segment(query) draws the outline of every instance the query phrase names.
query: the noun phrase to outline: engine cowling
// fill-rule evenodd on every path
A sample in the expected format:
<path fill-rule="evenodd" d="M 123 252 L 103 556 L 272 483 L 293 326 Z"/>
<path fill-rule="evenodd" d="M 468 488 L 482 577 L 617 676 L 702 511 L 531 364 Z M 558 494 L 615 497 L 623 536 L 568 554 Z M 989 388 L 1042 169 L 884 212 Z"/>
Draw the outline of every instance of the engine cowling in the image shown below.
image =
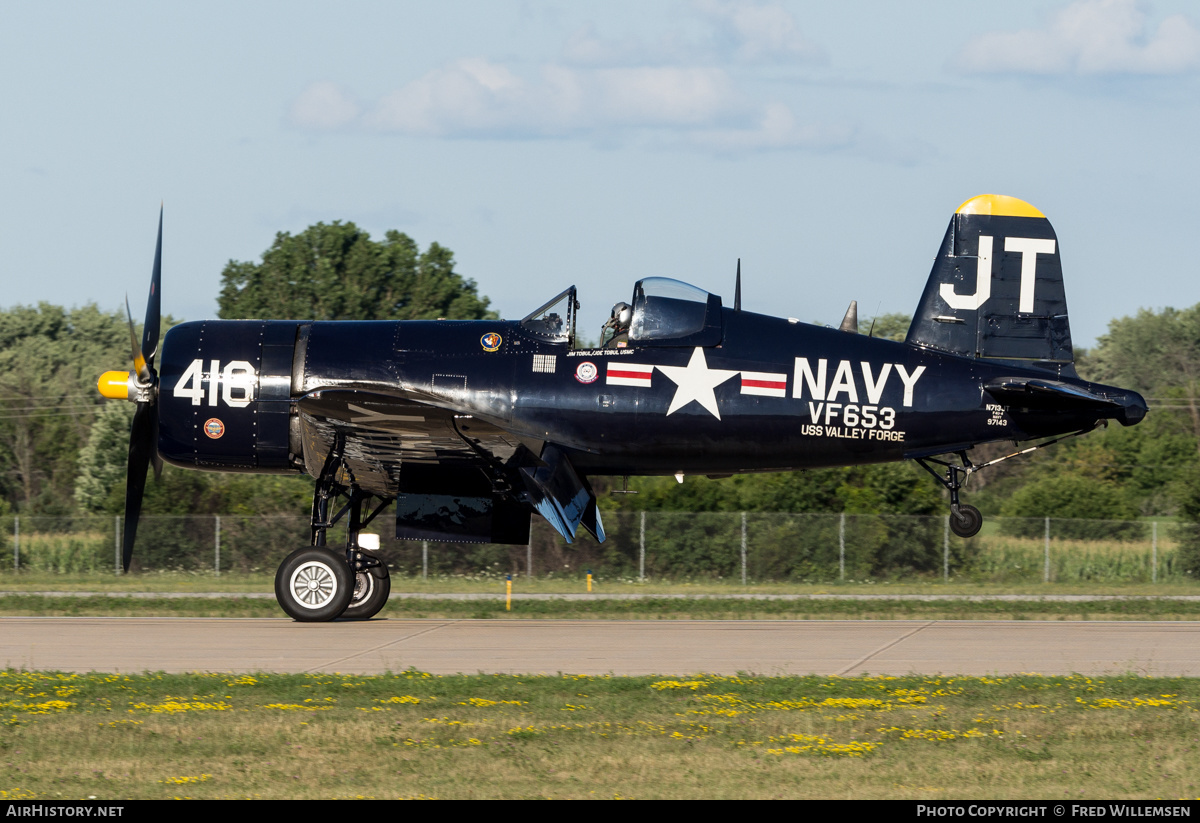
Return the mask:
<path fill-rule="evenodd" d="M 254 321 L 213 320 L 182 323 L 170 329 L 164 338 L 159 373 L 159 452 L 164 461 L 183 467 L 225 471 L 287 473 L 302 470 L 298 446 L 298 427 L 291 401 L 293 365 L 297 336 L 302 324 L 295 321 Z"/>

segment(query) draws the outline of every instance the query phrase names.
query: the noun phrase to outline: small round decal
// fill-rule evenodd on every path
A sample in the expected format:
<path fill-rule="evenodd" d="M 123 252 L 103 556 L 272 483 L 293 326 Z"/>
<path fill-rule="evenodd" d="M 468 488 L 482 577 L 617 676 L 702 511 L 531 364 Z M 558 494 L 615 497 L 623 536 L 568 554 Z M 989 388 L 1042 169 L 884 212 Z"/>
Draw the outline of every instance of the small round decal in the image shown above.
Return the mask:
<path fill-rule="evenodd" d="M 207 436 L 212 439 L 219 439 L 225 432 L 225 427 L 222 421 L 217 418 L 211 418 L 204 423 L 204 431 Z"/>
<path fill-rule="evenodd" d="M 594 382 L 597 378 L 599 373 L 597 367 L 588 360 L 579 364 L 575 373 L 575 377 L 580 383 L 587 384 Z"/>
<path fill-rule="evenodd" d="M 482 336 L 480 342 L 483 349 L 489 352 L 495 352 L 501 347 L 503 340 L 501 335 L 493 331 Z"/>

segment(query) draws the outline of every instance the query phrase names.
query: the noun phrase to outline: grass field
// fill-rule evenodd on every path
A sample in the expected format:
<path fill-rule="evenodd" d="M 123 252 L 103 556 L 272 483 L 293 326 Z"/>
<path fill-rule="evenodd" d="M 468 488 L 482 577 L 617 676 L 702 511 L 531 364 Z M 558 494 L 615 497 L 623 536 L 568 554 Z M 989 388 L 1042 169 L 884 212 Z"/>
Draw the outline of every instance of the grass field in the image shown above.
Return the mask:
<path fill-rule="evenodd" d="M 0 799 L 101 798 L 842 798 L 977 799 L 1195 798 L 1200 792 L 1200 680 L 1128 677 L 723 677 L 659 678 L 484 676 L 437 677 L 413 671 L 374 677 L 326 675 L 85 675 L 0 671 Z"/>
<path fill-rule="evenodd" d="M 1149 583 L 992 583 L 924 581 L 830 584 L 763 584 L 743 586 L 734 581 L 662 582 L 595 581 L 593 600 L 514 600 L 511 612 L 504 607 L 504 579 L 472 577 L 419 578 L 397 575 L 392 578 L 394 596 L 380 616 L 452 619 L 800 619 L 1026 619 L 1083 620 L 1089 619 L 1200 620 L 1200 601 L 1165 599 L 1176 596 L 1199 596 L 1200 586 L 1193 582 Z M 150 573 L 122 576 L 105 573 L 0 573 L 0 616 L 127 616 L 282 617 L 272 597 L 274 579 L 269 575 L 214 575 L 210 573 Z M 513 582 L 515 594 L 586 594 L 584 579 L 517 578 Z M 972 601 L 967 598 L 992 595 L 1131 596 L 1134 600 L 1045 601 Z M 805 600 L 731 599 L 728 595 L 828 595 L 867 596 L 862 599 Z M 892 595 L 936 595 L 962 598 L 929 602 L 888 598 Z M 457 593 L 493 596 L 492 600 L 456 600 L 437 596 Z M 604 594 L 639 594 L 642 600 L 605 600 Z M 94 595 L 58 597 L 41 594 L 52 591 Z M 150 599 L 134 596 L 147 593 L 170 594 L 170 598 Z M 224 593 L 225 597 L 188 597 L 204 593 Z M 419 594 L 431 599 L 404 598 L 402 593 Z"/>

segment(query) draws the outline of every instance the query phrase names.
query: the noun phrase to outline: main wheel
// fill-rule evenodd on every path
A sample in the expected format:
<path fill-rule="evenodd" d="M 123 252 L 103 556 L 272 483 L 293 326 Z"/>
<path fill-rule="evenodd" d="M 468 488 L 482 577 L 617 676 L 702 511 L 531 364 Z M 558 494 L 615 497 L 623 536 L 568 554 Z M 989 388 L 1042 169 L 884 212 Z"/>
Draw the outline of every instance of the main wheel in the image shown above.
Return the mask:
<path fill-rule="evenodd" d="M 976 507 L 965 504 L 959 504 L 957 513 L 952 511 L 950 518 L 950 528 L 958 536 L 964 538 L 972 537 L 980 531 L 983 520 L 981 513 Z"/>
<path fill-rule="evenodd" d="M 354 589 L 350 603 L 342 614 L 342 618 L 363 620 L 371 618 L 381 610 L 388 600 L 390 593 L 390 578 L 386 566 L 381 565 L 358 572 L 355 576 Z"/>
<path fill-rule="evenodd" d="M 296 621 L 317 622 L 333 620 L 345 611 L 354 593 L 354 576 L 344 558 L 331 550 L 319 547 L 305 547 L 290 554 L 279 567 L 275 580 L 277 601 L 283 610 Z"/>

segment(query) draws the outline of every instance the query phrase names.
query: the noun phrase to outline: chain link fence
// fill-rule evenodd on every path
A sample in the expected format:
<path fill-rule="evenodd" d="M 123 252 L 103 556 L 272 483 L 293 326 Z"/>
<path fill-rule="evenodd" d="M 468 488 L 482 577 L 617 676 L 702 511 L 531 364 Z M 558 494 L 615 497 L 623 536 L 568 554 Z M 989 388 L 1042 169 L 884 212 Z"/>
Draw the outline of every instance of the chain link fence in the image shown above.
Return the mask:
<path fill-rule="evenodd" d="M 603 516 L 608 539 L 602 545 L 583 533 L 569 545 L 547 523 L 535 517 L 528 546 L 395 541 L 381 527 L 381 554 L 395 573 L 419 577 L 579 577 L 589 573 L 611 580 L 727 580 L 737 582 L 854 582 L 913 579 L 1008 583 L 1049 582 L 1164 582 L 1200 578 L 1200 532 L 1195 524 L 1156 521 L 990 518 L 981 534 L 965 541 L 950 533 L 948 516 L 733 513 L 620 512 Z M 287 553 L 310 542 L 306 516 L 191 516 L 144 516 L 140 522 L 132 572 L 167 570 L 221 574 L 272 573 Z M 0 546 L 7 545 L 10 563 L 0 562 L 0 569 L 64 573 L 119 572 L 122 518 L 110 516 L 48 517 L 0 517 Z M 330 546 L 341 545 L 345 532 L 335 528 L 329 534 Z"/>

